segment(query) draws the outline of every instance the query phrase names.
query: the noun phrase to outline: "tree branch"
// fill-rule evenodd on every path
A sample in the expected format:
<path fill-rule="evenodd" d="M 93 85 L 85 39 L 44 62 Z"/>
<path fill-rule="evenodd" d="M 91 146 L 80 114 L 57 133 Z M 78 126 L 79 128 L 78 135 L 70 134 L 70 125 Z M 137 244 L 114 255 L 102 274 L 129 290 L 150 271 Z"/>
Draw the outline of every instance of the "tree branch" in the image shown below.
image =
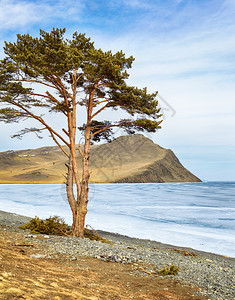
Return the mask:
<path fill-rule="evenodd" d="M 81 149 L 80 145 L 79 144 L 78 149 L 79 151 L 81 156 L 82 156 L 83 159 L 84 157 L 84 155 Z"/>
<path fill-rule="evenodd" d="M 94 106 L 91 107 L 94 107 L 104 102 L 110 101 L 112 99 L 106 99 L 101 101 L 100 101 L 92 105 Z"/>
<path fill-rule="evenodd" d="M 102 79 L 100 77 L 99 80 L 98 78 L 94 84 L 94 87 L 89 97 L 87 111 L 87 123 L 89 123 L 92 118 L 91 116 L 93 107 L 93 101 L 94 95 L 100 80 Z"/>
<path fill-rule="evenodd" d="M 73 75 L 73 80 L 72 87 L 73 95 L 72 99 L 73 103 L 73 109 L 76 105 L 76 94 L 77 82 L 76 78 L 77 70 L 76 70 Z"/>
<path fill-rule="evenodd" d="M 51 98 L 47 95 L 43 94 L 33 93 L 29 92 L 28 94 L 27 92 L 28 95 L 41 97 L 44 98 L 49 98 L 49 99 Z"/>
<path fill-rule="evenodd" d="M 63 128 L 62 129 L 62 130 L 68 137 L 69 135 L 68 131 Z"/>
<path fill-rule="evenodd" d="M 61 102 L 56 99 L 49 91 L 46 91 L 47 97 L 48 98 L 53 102 L 59 104 L 60 106 Z"/>
<path fill-rule="evenodd" d="M 52 83 L 54 85 L 55 89 L 57 89 L 63 96 L 67 105 L 69 105 L 68 100 L 66 93 L 66 91 L 68 95 L 72 100 L 72 97 L 64 87 L 63 83 L 62 83 L 60 78 L 58 77 L 54 78 L 54 76 L 52 75 L 48 75 L 50 76 L 46 76 L 46 79 Z"/>
<path fill-rule="evenodd" d="M 59 84 L 59 88 L 61 92 L 61 94 L 65 97 L 63 98 L 69 99 L 66 97 L 69 97 L 72 101 L 73 99 L 73 98 L 64 86 L 63 82 L 62 82 L 60 77 L 56 76 L 57 83 Z"/>
<path fill-rule="evenodd" d="M 83 76 L 82 72 L 76 79 L 76 83 L 77 83 L 79 79 Z M 77 68 L 76 73 L 78 70 Z"/>
<path fill-rule="evenodd" d="M 106 130 L 112 127 L 121 127 L 121 124 L 117 124 L 115 125 L 114 123 L 113 125 L 109 125 L 97 131 L 92 134 L 91 134 L 90 138 L 91 138 L 97 134 Z"/>
<path fill-rule="evenodd" d="M 57 140 L 52 132 L 50 132 L 51 134 L 51 136 L 54 141 L 59 147 L 68 158 L 71 156 L 66 152 L 66 151 L 60 144 Z"/>
<path fill-rule="evenodd" d="M 69 143 L 60 135 L 49 126 L 42 118 L 43 117 L 38 116 L 34 114 L 30 111 L 24 107 L 19 103 L 15 102 L 14 100 L 11 100 L 7 102 L 11 104 L 12 104 L 20 108 L 28 114 L 26 115 L 28 115 L 37 120 L 46 127 L 51 134 L 53 134 L 59 138 L 64 143 L 69 147 L 70 147 Z"/>
<path fill-rule="evenodd" d="M 105 105 L 97 111 L 92 115 L 91 114 L 91 119 L 92 119 L 103 110 L 108 107 L 108 104 L 110 103 L 108 103 Z"/>
<path fill-rule="evenodd" d="M 51 88 L 56 89 L 55 86 L 48 84 L 38 80 L 34 80 L 20 79 L 22 80 L 18 79 L 14 79 L 14 81 L 19 82 L 23 82 L 36 83 L 44 85 Z"/>

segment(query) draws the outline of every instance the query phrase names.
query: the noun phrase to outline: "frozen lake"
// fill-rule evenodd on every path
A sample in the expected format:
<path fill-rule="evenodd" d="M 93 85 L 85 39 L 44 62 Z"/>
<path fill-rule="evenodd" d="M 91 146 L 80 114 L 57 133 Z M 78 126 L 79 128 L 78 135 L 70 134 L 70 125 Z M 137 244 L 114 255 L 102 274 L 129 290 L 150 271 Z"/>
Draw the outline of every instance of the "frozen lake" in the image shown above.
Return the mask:
<path fill-rule="evenodd" d="M 184 247 L 191 247 L 196 249 L 234 257 L 235 253 L 235 182 L 204 182 L 202 183 L 174 183 L 124 184 L 90 184 L 90 190 L 88 210 L 86 223 L 97 229 L 115 232 L 129 236 L 149 239 Z M 65 185 L 61 184 L 0 184 L 0 209 L 32 217 L 37 216 L 44 218 L 55 215 L 63 217 L 67 223 L 71 223 L 71 213 L 66 198 Z"/>

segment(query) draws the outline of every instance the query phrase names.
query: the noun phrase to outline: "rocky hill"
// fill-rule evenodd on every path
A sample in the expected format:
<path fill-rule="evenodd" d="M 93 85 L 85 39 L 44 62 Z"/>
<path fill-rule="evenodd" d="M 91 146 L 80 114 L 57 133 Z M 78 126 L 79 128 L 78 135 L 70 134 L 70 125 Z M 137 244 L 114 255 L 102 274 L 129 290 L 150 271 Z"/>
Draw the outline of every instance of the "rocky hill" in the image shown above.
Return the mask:
<path fill-rule="evenodd" d="M 142 135 L 138 134 L 131 136 L 123 136 L 116 139 L 110 143 L 91 146 L 90 162 L 91 182 L 159 182 L 197 182 L 201 180 L 184 168 L 172 151 L 161 147 Z M 0 183 L 59 183 L 65 181 L 66 168 L 65 164 L 67 159 L 58 147 L 45 147 L 36 149 L 15 151 L 0 152 Z"/>

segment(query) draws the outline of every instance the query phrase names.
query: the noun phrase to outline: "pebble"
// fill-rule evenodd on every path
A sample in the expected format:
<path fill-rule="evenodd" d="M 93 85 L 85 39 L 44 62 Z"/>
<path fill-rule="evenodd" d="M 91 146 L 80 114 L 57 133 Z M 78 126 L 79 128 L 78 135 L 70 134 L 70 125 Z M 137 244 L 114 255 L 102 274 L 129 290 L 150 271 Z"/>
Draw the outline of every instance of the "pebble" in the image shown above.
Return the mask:
<path fill-rule="evenodd" d="M 96 258 L 104 261 L 120 263 L 124 264 L 140 262 L 142 265 L 146 265 L 146 270 L 148 270 L 148 265 L 152 266 L 150 271 L 159 270 L 167 266 L 175 265 L 181 267 L 176 276 L 170 276 L 174 279 L 179 280 L 186 285 L 193 285 L 201 288 L 195 295 L 203 295 L 208 297 L 213 300 L 216 299 L 226 300 L 235 299 L 234 287 L 235 283 L 234 265 L 235 259 L 209 253 L 193 250 L 197 255 L 196 257 L 188 256 L 184 256 L 181 252 L 175 251 L 176 247 L 170 245 L 166 245 L 152 241 L 137 239 L 110 233 L 99 232 L 101 236 L 111 241 L 113 244 L 108 244 L 90 240 L 86 238 L 84 239 L 73 237 L 66 237 L 50 236 L 44 240 L 37 240 L 37 242 L 43 244 L 43 248 L 47 250 L 50 255 L 59 253 L 69 255 L 72 261 L 76 261 L 78 256 L 87 256 Z M 141 274 L 147 276 L 151 276 L 143 272 Z M 136 269 L 136 273 L 141 272 Z"/>
<path fill-rule="evenodd" d="M 122 235 L 97 231 L 101 236 L 111 241 L 113 244 L 105 244 L 100 242 L 72 237 L 64 237 L 48 236 L 38 240 L 37 235 L 28 234 L 25 239 L 33 239 L 42 244 L 43 248 L 47 254 L 46 258 L 55 258 L 59 253 L 68 255 L 71 260 L 81 256 L 95 257 L 107 261 L 112 261 L 116 263 L 132 263 L 137 268 L 132 273 L 147 276 L 152 276 L 138 270 L 138 263 L 147 270 L 158 270 L 167 266 L 173 265 L 181 267 L 176 276 L 171 276 L 171 278 L 182 282 L 182 284 L 198 286 L 199 290 L 195 295 L 203 295 L 212 300 L 231 300 L 235 299 L 235 271 L 234 273 L 235 258 L 227 257 L 210 253 L 198 251 L 191 249 L 180 248 L 175 246 L 162 244 L 157 242 L 147 240 L 131 238 Z M 0 225 L 13 227 L 12 223 L 15 223 L 14 227 L 18 229 L 21 224 L 28 222 L 30 218 L 0 211 Z M 173 250 L 177 248 L 184 250 L 196 252 L 197 257 L 185 256 L 181 253 Z"/>
<path fill-rule="evenodd" d="M 78 259 L 76 257 L 72 257 L 71 260 L 72 261 L 76 261 Z"/>
<path fill-rule="evenodd" d="M 34 254 L 29 256 L 32 258 L 38 259 L 45 258 L 50 258 L 46 255 L 42 254 Z"/>

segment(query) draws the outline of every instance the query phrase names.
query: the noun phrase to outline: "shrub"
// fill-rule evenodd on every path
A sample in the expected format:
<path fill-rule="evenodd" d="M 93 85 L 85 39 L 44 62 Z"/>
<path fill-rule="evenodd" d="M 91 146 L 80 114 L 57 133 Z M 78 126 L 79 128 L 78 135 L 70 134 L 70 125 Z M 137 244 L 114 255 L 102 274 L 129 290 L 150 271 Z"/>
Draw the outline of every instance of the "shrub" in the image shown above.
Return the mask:
<path fill-rule="evenodd" d="M 71 233 L 71 227 L 65 223 L 63 219 L 57 216 L 52 217 L 48 218 L 45 220 L 40 220 L 36 215 L 35 218 L 31 219 L 30 222 L 23 225 L 18 228 L 23 229 L 28 229 L 32 232 L 30 233 L 38 234 L 57 235 L 70 235 Z"/>
<path fill-rule="evenodd" d="M 35 216 L 34 218 L 30 220 L 30 222 L 23 225 L 19 227 L 19 228 L 24 230 L 29 229 L 31 233 L 36 234 L 40 234 L 66 236 L 71 235 L 72 231 L 71 226 L 65 223 L 63 219 L 57 216 L 51 217 L 44 220 L 39 219 L 39 217 Z M 111 244 L 111 242 L 103 238 L 92 228 L 91 229 L 85 228 L 84 236 L 87 238 L 105 243 Z"/>
<path fill-rule="evenodd" d="M 169 266 L 171 267 L 166 266 L 166 267 L 162 269 L 157 271 L 156 273 L 159 275 L 164 275 L 162 276 L 169 275 L 176 275 L 178 272 L 180 268 L 173 265 Z"/>

